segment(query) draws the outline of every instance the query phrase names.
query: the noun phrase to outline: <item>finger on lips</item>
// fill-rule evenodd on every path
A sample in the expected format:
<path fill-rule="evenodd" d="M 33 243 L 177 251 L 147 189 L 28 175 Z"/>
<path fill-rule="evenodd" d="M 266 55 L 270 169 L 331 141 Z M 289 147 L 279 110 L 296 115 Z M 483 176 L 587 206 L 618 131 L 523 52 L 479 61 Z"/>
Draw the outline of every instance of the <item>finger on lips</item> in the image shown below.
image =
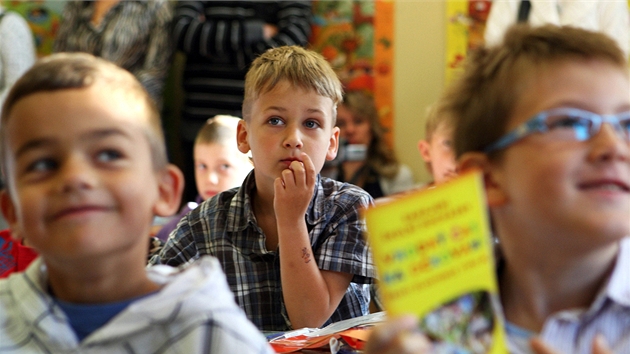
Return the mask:
<path fill-rule="evenodd" d="M 291 163 L 289 166 L 290 169 L 294 171 L 298 171 L 300 170 L 304 171 L 305 169 L 304 163 L 296 160 L 292 162 Z"/>

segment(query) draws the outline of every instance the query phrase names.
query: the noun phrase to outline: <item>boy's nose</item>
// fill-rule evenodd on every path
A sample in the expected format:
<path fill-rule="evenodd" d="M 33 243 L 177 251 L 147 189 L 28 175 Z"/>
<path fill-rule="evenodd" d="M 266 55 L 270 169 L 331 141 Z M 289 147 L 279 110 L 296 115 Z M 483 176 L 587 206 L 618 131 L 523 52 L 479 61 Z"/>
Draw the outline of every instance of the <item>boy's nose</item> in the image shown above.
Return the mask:
<path fill-rule="evenodd" d="M 350 135 L 354 134 L 354 133 L 356 129 L 355 125 L 352 123 L 350 123 L 346 125 L 345 129 L 345 133 L 346 135 Z"/>
<path fill-rule="evenodd" d="M 284 141 L 284 146 L 288 148 L 301 148 L 303 143 L 302 144 L 300 133 L 298 129 L 289 129 Z"/>
<path fill-rule="evenodd" d="M 219 179 L 218 174 L 215 172 L 209 172 L 207 176 L 207 180 L 211 183 L 216 185 L 217 183 L 218 185 Z"/>
<path fill-rule="evenodd" d="M 84 157 L 73 156 L 65 160 L 60 167 L 59 175 L 60 177 L 59 189 L 63 192 L 69 192 L 84 189 L 92 188 L 96 183 L 96 177 L 88 161 L 85 161 Z"/>
<path fill-rule="evenodd" d="M 590 158 L 595 161 L 622 160 L 627 162 L 630 161 L 630 142 L 617 131 L 614 126 L 609 123 L 603 123 L 599 131 L 590 140 L 592 147 L 590 154 Z"/>

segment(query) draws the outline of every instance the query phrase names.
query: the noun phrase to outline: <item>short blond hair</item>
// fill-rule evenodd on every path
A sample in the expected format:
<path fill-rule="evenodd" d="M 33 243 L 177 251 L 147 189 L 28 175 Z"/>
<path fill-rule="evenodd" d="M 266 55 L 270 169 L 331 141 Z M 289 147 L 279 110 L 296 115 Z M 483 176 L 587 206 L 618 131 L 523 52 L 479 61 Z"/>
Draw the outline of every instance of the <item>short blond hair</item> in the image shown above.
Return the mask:
<path fill-rule="evenodd" d="M 319 95 L 330 98 L 333 102 L 333 127 L 336 119 L 336 105 L 342 101 L 343 90 L 340 81 L 328 62 L 319 53 L 296 46 L 283 46 L 268 50 L 253 61 L 245 78 L 245 91 L 242 111 L 244 120 L 248 121 L 251 115 L 252 104 L 259 96 L 271 90 L 281 81 L 286 80 L 293 86 L 315 91 Z"/>
<path fill-rule="evenodd" d="M 482 151 L 506 132 L 508 122 L 527 84 L 541 74 L 540 70 L 549 66 L 574 61 L 600 60 L 609 63 L 627 73 L 628 68 L 624 54 L 615 41 L 604 34 L 568 26 L 547 25 L 539 27 L 531 27 L 527 25 L 515 25 L 507 31 L 503 43 L 493 47 L 483 47 L 475 51 L 467 58 L 462 75 L 445 92 L 445 104 L 448 110 L 453 113 L 454 125 L 454 145 L 457 158 L 469 151 Z"/>
<path fill-rule="evenodd" d="M 236 135 L 238 123 L 241 119 L 237 117 L 228 115 L 218 115 L 208 119 L 199 131 L 194 142 L 195 146 L 201 144 L 218 144 L 225 145 L 231 142 L 236 144 Z"/>
<path fill-rule="evenodd" d="M 429 106 L 426 110 L 425 125 L 425 136 L 424 140 L 430 141 L 433 135 L 438 128 L 443 125 L 448 128 L 453 128 L 454 123 L 453 122 L 452 113 L 448 111 L 447 107 L 442 100 L 439 100 Z"/>
<path fill-rule="evenodd" d="M 3 106 L 0 124 L 0 162 L 5 178 L 8 177 L 6 166 L 7 159 L 6 152 L 6 127 L 11 111 L 19 100 L 37 93 L 71 89 L 86 88 L 96 84 L 103 84 L 127 91 L 132 95 L 127 95 L 128 99 L 138 99 L 145 104 L 149 115 L 148 120 L 148 126 L 145 132 L 151 150 L 153 167 L 157 170 L 165 168 L 168 162 L 164 137 L 161 125 L 159 112 L 154 102 L 145 89 L 132 74 L 110 62 L 86 53 L 58 53 L 38 60 L 13 86 L 7 96 Z"/>

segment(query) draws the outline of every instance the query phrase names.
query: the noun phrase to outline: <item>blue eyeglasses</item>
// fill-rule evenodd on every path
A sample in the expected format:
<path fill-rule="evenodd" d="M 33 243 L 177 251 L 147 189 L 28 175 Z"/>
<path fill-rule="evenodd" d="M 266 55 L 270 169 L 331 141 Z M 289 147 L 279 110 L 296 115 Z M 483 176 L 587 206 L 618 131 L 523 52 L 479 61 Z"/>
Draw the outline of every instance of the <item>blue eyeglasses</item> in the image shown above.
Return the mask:
<path fill-rule="evenodd" d="M 598 133 L 603 123 L 608 123 L 612 125 L 615 130 L 625 140 L 630 142 L 630 111 L 621 113 L 616 115 L 600 115 L 584 110 L 573 108 L 558 108 L 545 111 L 539 113 L 529 120 L 503 136 L 499 139 L 484 149 L 484 153 L 489 153 L 503 149 L 523 138 L 534 133 L 553 133 L 555 138 L 559 140 L 565 140 L 584 141 L 589 139 L 593 136 Z"/>

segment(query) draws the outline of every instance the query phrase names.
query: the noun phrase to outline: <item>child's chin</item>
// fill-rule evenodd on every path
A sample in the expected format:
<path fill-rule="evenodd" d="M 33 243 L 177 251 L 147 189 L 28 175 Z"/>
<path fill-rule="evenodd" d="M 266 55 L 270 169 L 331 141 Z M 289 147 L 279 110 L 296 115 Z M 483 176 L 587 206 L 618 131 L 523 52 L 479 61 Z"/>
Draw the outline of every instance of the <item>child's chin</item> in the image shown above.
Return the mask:
<path fill-rule="evenodd" d="M 204 200 L 205 200 L 209 199 L 218 194 L 217 192 L 207 192 L 205 193 L 204 194 Z"/>

